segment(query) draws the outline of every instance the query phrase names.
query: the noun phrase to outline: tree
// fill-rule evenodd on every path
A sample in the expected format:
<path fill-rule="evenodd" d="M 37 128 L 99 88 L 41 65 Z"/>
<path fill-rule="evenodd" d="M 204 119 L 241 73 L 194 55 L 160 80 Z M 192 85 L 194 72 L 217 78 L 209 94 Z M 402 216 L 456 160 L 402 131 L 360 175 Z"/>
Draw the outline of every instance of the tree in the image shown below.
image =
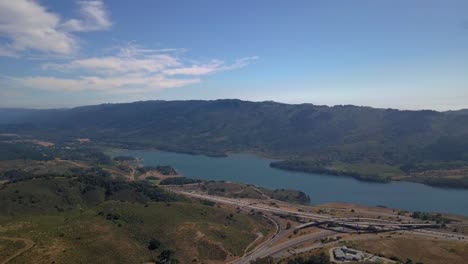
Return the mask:
<path fill-rule="evenodd" d="M 160 247 L 161 243 L 156 239 L 152 238 L 149 242 L 148 249 L 153 251 L 154 250 L 158 249 Z"/>
<path fill-rule="evenodd" d="M 177 262 L 174 258 L 173 260 L 173 256 L 175 252 L 171 250 L 163 250 L 160 254 L 158 258 L 160 263 L 177 263 Z"/>

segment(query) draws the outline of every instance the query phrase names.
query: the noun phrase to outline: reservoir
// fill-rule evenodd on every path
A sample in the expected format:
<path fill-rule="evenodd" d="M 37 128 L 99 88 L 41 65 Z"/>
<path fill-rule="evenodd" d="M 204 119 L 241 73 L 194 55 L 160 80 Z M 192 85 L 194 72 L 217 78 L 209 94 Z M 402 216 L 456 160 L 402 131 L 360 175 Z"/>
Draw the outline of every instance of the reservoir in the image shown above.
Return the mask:
<path fill-rule="evenodd" d="M 311 197 L 311 204 L 321 204 L 331 202 L 339 202 L 356 203 L 374 206 L 378 205 L 412 211 L 443 212 L 464 215 L 468 215 L 468 190 L 450 189 L 426 186 L 422 184 L 406 182 L 374 183 L 364 182 L 348 177 L 333 176 L 317 174 L 311 174 L 279 170 L 268 166 L 272 160 L 249 154 L 233 154 L 223 158 L 183 154 L 151 150 L 152 151 L 128 151 L 118 155 L 127 155 L 143 159 L 144 166 L 172 165 L 179 173 L 188 178 L 192 178 L 208 180 L 223 180 L 242 183 L 252 184 L 262 187 L 273 189 L 290 189 L 301 190 Z"/>

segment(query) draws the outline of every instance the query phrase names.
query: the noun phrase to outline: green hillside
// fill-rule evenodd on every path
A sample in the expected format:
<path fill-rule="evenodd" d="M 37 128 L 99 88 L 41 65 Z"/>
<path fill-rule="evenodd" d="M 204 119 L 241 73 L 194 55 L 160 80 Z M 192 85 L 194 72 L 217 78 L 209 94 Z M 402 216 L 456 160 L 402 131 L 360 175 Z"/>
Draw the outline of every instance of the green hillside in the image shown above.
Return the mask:
<path fill-rule="evenodd" d="M 75 142 L 77 138 L 89 138 L 95 143 L 107 146 L 127 148 L 151 148 L 188 153 L 221 156 L 229 152 L 247 151 L 288 160 L 288 164 L 281 164 L 281 168 L 307 171 L 328 170 L 331 174 L 350 175 L 365 180 L 384 181 L 397 178 L 411 180 L 422 171 L 441 170 L 448 171 L 457 179 L 465 178 L 464 170 L 468 163 L 468 114 L 464 111 L 441 112 L 431 111 L 405 111 L 353 106 L 318 106 L 309 104 L 291 105 L 272 102 L 249 102 L 237 100 L 218 100 L 214 101 L 152 101 L 121 104 L 109 104 L 74 108 L 68 110 L 35 112 L 31 117 L 24 116 L 14 124 L 3 124 L 0 129 L 4 133 L 32 134 L 38 138 L 60 143 Z"/>
<path fill-rule="evenodd" d="M 91 166 L 92 162 L 79 160 L 71 161 L 54 160 L 50 161 L 16 160 L 0 162 L 0 178 L 6 181 L 0 184 L 0 260 L 4 259 L 26 246 L 26 242 L 35 245 L 8 263 L 201 263 L 223 261 L 243 254 L 243 250 L 257 237 L 256 233 L 264 229 L 270 223 L 257 214 L 249 215 L 190 200 L 166 191 L 146 181 L 135 181 L 120 179 L 115 172 L 119 170 L 114 164 L 101 166 Z"/>

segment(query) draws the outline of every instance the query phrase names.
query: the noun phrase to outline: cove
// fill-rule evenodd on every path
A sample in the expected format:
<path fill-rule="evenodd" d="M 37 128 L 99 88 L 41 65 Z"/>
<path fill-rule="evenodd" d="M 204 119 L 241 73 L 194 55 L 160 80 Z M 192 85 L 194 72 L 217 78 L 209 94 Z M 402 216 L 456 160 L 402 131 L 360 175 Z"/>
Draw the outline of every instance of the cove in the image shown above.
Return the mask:
<path fill-rule="evenodd" d="M 234 154 L 222 158 L 183 154 L 153 150 L 149 151 L 142 151 L 128 151 L 118 154 L 142 158 L 144 166 L 171 165 L 184 177 L 208 180 L 223 180 L 242 183 L 252 184 L 262 187 L 273 189 L 280 189 L 278 188 L 301 190 L 310 196 L 312 204 L 321 204 L 331 202 L 339 202 L 356 203 L 374 206 L 380 205 L 392 208 L 403 209 L 411 211 L 442 212 L 468 216 L 468 190 L 448 189 L 428 186 L 423 184 L 407 182 L 373 183 L 359 181 L 350 177 L 344 177 L 316 174 L 309 174 L 298 172 L 285 171 L 272 168 L 268 165 L 272 160 L 249 154 Z"/>

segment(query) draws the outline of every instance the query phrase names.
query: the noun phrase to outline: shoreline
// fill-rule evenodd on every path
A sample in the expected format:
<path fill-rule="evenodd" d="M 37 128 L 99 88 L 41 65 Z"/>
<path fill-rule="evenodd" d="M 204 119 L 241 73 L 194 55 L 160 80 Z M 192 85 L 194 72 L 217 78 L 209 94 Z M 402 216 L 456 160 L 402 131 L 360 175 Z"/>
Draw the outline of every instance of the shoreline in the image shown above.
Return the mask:
<path fill-rule="evenodd" d="M 376 179 L 356 172 L 336 171 L 323 168 L 317 168 L 324 171 L 323 172 L 317 171 L 311 171 L 289 168 L 271 165 L 277 162 L 287 161 L 286 157 L 280 159 L 280 156 L 272 157 L 265 152 L 249 151 L 239 151 L 241 152 L 231 151 L 227 152 L 222 155 L 211 155 L 201 152 L 177 151 L 154 148 L 140 149 L 142 148 L 132 149 L 126 149 L 112 148 L 119 153 L 122 153 L 134 151 L 148 152 L 152 151 L 156 151 L 179 154 L 194 156 L 202 156 L 212 158 L 226 158 L 232 155 L 241 154 L 245 154 L 252 155 L 259 158 L 270 161 L 269 166 L 274 169 L 293 172 L 298 172 L 308 174 L 316 174 L 337 177 L 341 177 L 352 178 L 361 182 L 369 183 L 386 184 L 394 182 L 403 182 L 416 183 L 435 188 L 453 190 L 468 190 L 468 187 L 463 186 L 459 187 L 456 180 L 447 184 L 440 183 L 436 181 L 432 182 L 428 179 L 420 179 L 410 176 L 400 176 L 395 179 L 390 177 L 389 179 L 377 178 Z"/>

